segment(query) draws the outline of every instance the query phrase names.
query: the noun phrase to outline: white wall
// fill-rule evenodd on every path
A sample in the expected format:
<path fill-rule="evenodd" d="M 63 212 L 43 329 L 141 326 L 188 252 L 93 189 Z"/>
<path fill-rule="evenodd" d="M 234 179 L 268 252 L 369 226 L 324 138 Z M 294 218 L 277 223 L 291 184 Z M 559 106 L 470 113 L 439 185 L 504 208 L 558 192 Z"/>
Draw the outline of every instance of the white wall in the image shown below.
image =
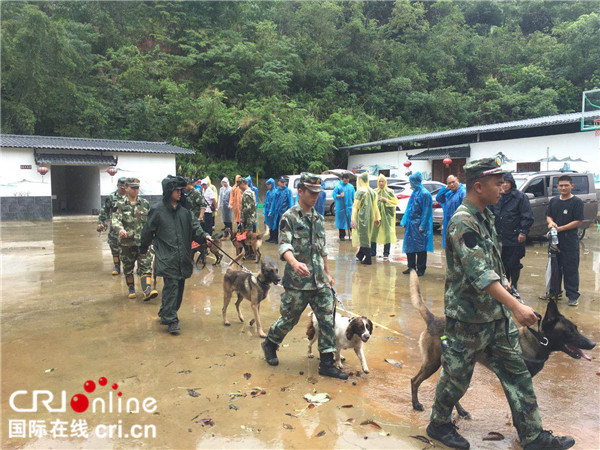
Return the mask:
<path fill-rule="evenodd" d="M 141 183 L 140 190 L 141 195 L 162 195 L 161 180 L 168 175 L 175 175 L 176 171 L 175 154 L 120 153 L 113 153 L 103 152 L 104 155 L 118 156 L 117 173 L 113 178 L 105 171 L 110 166 L 98 166 L 100 187 L 100 195 L 107 195 L 114 190 L 119 177 L 134 177 L 139 178 Z M 51 186 L 52 168 L 43 178 L 37 171 L 33 149 L 19 149 L 1 148 L 0 153 L 0 197 L 25 196 L 51 196 Z M 76 154 L 91 153 L 81 151 L 61 151 L 60 154 Z M 31 169 L 20 169 L 20 165 L 32 165 Z M 46 153 L 53 153 L 49 149 Z"/>
<path fill-rule="evenodd" d="M 559 170 L 567 164 L 569 169 L 581 172 L 588 172 L 594 175 L 596 189 L 600 189 L 600 138 L 595 135 L 594 131 L 567 134 L 475 143 L 470 144 L 471 148 L 471 157 L 467 158 L 467 162 L 486 157 L 491 157 L 501 153 L 506 157 L 502 166 L 516 171 L 517 162 L 540 162 L 540 170 Z M 407 153 L 411 155 L 424 151 L 420 150 L 404 150 L 393 152 L 383 152 L 349 156 L 348 165 L 348 171 L 361 164 L 366 165 L 390 165 L 399 169 L 391 169 L 391 175 L 401 175 L 407 171 L 402 164 L 408 160 Z M 431 161 L 413 161 L 410 168 L 413 172 L 421 171 L 426 179 L 431 178 Z M 550 162 L 541 161 L 547 157 L 547 152 L 551 158 L 555 157 L 559 159 L 570 158 L 568 161 Z M 579 159 L 584 161 L 574 161 Z"/>
<path fill-rule="evenodd" d="M 176 175 L 176 163 L 174 154 L 120 153 L 114 153 L 118 158 L 118 162 L 117 166 L 118 172 L 113 178 L 106 171 L 107 167 L 103 168 L 100 173 L 100 189 L 101 195 L 107 195 L 114 191 L 119 177 L 134 177 L 140 179 L 140 195 L 162 195 L 162 188 L 161 181 L 168 175 Z"/>
<path fill-rule="evenodd" d="M 0 151 L 0 197 L 27 196 L 51 196 L 51 188 L 50 171 L 46 176 L 42 177 L 37 171 L 37 167 L 34 157 L 33 150 L 25 149 L 10 149 L 2 148 Z M 31 165 L 32 169 L 20 169 L 20 165 Z"/>

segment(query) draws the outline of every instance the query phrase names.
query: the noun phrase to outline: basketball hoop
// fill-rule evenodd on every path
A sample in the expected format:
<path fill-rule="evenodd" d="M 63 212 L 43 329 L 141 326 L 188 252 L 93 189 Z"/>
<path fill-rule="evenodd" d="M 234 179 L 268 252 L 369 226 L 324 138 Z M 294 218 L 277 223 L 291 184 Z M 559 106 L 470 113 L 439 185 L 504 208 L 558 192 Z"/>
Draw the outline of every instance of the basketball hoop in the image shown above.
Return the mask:
<path fill-rule="evenodd" d="M 600 119 L 594 119 L 593 122 L 594 122 L 595 134 L 596 136 L 600 136 Z"/>

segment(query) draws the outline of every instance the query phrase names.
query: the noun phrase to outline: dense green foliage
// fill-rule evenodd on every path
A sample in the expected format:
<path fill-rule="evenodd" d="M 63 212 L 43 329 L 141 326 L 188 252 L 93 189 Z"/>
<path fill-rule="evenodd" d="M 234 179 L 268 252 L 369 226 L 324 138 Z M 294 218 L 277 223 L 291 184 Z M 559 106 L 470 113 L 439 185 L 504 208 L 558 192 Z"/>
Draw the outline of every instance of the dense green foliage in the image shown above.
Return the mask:
<path fill-rule="evenodd" d="M 180 172 L 187 174 L 231 175 L 236 171 L 271 175 L 309 170 L 317 171 L 342 164 L 345 158 L 335 147 L 407 134 L 578 111 L 582 90 L 600 87 L 600 2 L 448 2 L 102 2 L 76 2 L 2 3 L 2 133 L 78 136 L 140 140 L 166 140 L 196 150 L 196 156 L 180 159 Z"/>

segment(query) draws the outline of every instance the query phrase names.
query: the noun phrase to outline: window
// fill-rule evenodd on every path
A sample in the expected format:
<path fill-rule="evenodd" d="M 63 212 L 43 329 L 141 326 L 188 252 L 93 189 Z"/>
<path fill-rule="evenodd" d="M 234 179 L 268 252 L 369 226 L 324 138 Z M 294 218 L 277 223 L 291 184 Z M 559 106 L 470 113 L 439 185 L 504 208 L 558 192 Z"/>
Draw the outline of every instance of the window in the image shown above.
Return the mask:
<path fill-rule="evenodd" d="M 520 162 L 522 163 L 517 163 L 517 172 L 539 172 L 540 170 L 540 162 Z"/>
<path fill-rule="evenodd" d="M 589 193 L 589 186 L 588 177 L 585 175 L 570 175 L 573 181 L 574 186 L 572 192 L 573 195 L 581 195 Z M 554 176 L 552 183 L 552 196 L 560 195 L 557 188 L 559 176 Z"/>
<path fill-rule="evenodd" d="M 529 193 L 533 194 L 535 198 L 541 197 L 545 196 L 544 177 L 540 177 L 534 179 L 525 190 L 525 193 Z"/>
<path fill-rule="evenodd" d="M 325 190 L 333 190 L 338 183 L 339 183 L 339 179 L 337 178 L 330 178 L 324 180 L 325 186 Z"/>
<path fill-rule="evenodd" d="M 300 179 L 298 178 L 294 180 L 293 186 L 296 190 L 299 184 Z"/>

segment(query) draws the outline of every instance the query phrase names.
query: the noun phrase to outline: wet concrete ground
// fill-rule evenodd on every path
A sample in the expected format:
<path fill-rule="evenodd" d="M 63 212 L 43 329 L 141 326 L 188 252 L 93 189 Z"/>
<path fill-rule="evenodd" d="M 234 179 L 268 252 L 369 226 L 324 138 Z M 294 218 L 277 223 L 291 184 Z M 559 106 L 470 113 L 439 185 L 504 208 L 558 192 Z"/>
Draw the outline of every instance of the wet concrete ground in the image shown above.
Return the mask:
<path fill-rule="evenodd" d="M 111 259 L 105 233 L 99 238 L 92 218 L 70 219 L 51 222 L 3 222 L 0 227 L 2 248 L 2 314 L 1 318 L 2 392 L 2 448 L 129 448 L 133 447 L 206 448 L 427 448 L 432 447 L 409 436 L 425 435 L 438 373 L 421 385 L 420 396 L 426 412 L 412 411 L 410 399 L 410 379 L 421 366 L 417 340 L 425 324 L 411 305 L 401 245 L 394 245 L 389 263 L 379 259 L 370 267 L 357 264 L 350 242 L 339 243 L 331 219 L 327 217 L 327 236 L 331 270 L 336 280 L 336 288 L 347 309 L 365 316 L 393 331 L 376 326 L 365 352 L 371 373 L 358 376 L 360 365 L 352 351 L 346 351 L 346 369 L 355 374 L 346 382 L 319 377 L 316 359 L 307 359 L 304 320 L 288 336 L 279 353 L 280 365 L 274 369 L 265 363 L 256 331 L 246 324 L 236 323 L 234 305 L 229 307 L 230 328 L 221 324 L 222 280 L 226 265 L 196 270 L 187 284 L 180 316 L 182 331 L 179 336 L 170 336 L 156 318 L 160 297 L 148 303 L 127 299 L 123 276 L 111 277 Z M 557 434 L 569 433 L 577 439 L 576 449 L 600 448 L 598 348 L 588 352 L 594 361 L 575 360 L 562 353 L 552 355 L 543 371 L 533 379 L 545 427 Z M 473 420 L 457 420 L 458 427 L 474 448 L 519 448 L 516 432 L 510 424 L 509 409 L 497 378 L 483 367 L 478 367 L 462 405 L 473 414 Z M 580 271 L 582 296 L 578 308 L 560 308 L 592 341 L 600 342 L 600 234 L 589 230 L 582 244 Z M 135 413 L 76 413 L 68 405 L 73 394 L 86 394 L 82 386 L 86 380 L 96 381 L 96 390 L 87 397 L 109 400 L 112 383 L 119 384 L 113 395 L 116 410 L 117 390 L 124 399 L 154 397 L 157 402 L 156 411 Z M 528 245 L 519 291 L 527 303 L 543 314 L 546 305 L 536 299 L 544 289 L 546 258 L 545 245 Z M 430 254 L 427 274 L 420 280 L 427 305 L 438 315 L 443 311 L 444 264 L 437 233 L 434 254 Z M 66 391 L 67 412 L 50 413 L 40 404 L 37 412 L 14 412 L 9 405 L 9 397 L 17 390 L 50 390 L 56 398 L 49 406 L 59 407 L 61 391 Z M 89 433 L 99 431 L 103 425 L 118 424 L 122 437 L 68 437 L 50 437 L 51 420 L 86 419 Z M 49 435 L 20 438 L 10 436 L 10 420 L 45 421 Z M 265 331 L 277 317 L 281 287 L 276 286 L 260 310 Z M 155 425 L 156 437 L 134 438 L 129 433 L 133 425 Z M 309 409 L 304 394 L 328 393 L 332 401 Z M 276 245 L 265 244 L 262 251 L 267 260 L 276 261 Z M 498 442 L 481 441 L 491 431 L 501 432 L 506 438 Z M 25 408 L 32 404 L 31 396 L 19 396 L 15 406 Z M 248 301 L 241 306 L 247 319 L 253 316 Z M 385 357 L 401 362 L 401 369 L 384 362 Z M 100 377 L 107 377 L 107 386 L 97 384 Z M 200 421 L 211 418 L 213 425 Z"/>

